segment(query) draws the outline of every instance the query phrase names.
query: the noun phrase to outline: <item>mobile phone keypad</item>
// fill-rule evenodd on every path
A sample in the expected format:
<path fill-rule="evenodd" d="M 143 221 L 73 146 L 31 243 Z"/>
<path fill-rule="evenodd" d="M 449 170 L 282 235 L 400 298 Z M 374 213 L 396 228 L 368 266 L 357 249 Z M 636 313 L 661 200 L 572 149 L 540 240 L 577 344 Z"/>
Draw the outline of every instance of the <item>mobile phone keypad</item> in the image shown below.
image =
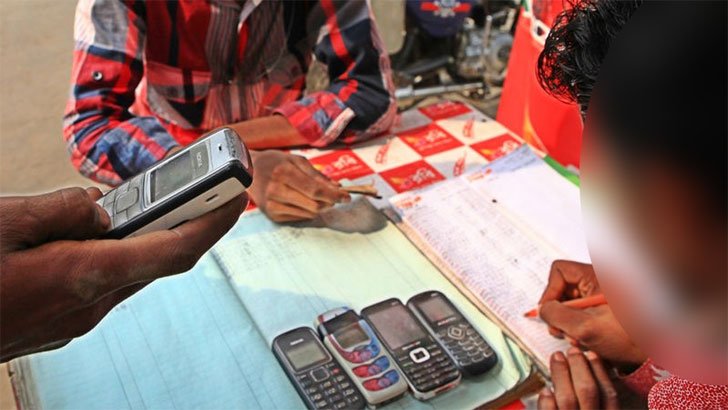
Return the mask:
<path fill-rule="evenodd" d="M 415 361 L 412 356 L 416 359 L 421 356 L 408 354 L 398 357 L 398 362 L 402 370 L 410 381 L 418 391 L 426 392 L 446 384 L 458 378 L 460 373 L 450 358 L 445 353 L 439 345 L 433 343 L 424 347 L 429 357 L 419 362 Z"/>
<path fill-rule="evenodd" d="M 466 323 L 460 323 L 451 326 L 438 332 L 438 336 L 440 340 L 457 362 L 460 367 L 464 367 L 475 364 L 479 364 L 487 360 L 491 359 L 494 354 L 492 349 L 473 327 Z"/>
<path fill-rule="evenodd" d="M 338 363 L 334 362 L 330 362 L 305 373 L 296 376 L 296 380 L 306 396 L 310 399 L 316 409 L 361 409 L 365 407 L 365 401 Z"/>

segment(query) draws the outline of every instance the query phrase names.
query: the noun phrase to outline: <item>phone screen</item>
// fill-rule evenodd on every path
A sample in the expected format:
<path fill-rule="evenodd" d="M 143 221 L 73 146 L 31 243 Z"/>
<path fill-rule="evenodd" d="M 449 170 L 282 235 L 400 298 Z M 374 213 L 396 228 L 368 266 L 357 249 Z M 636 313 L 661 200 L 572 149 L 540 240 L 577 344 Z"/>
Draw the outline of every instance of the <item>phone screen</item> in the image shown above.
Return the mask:
<path fill-rule="evenodd" d="M 300 371 L 318 362 L 325 360 L 328 357 L 319 344 L 312 341 L 305 341 L 297 345 L 284 350 L 286 356 L 296 371 Z"/>
<path fill-rule="evenodd" d="M 428 320 L 428 321 L 436 323 L 442 320 L 456 315 L 456 313 L 440 296 L 429 299 L 418 304 L 418 306 Z"/>
<path fill-rule="evenodd" d="M 359 325 L 360 324 L 356 323 L 342 329 L 334 333 L 334 337 L 341 347 L 345 349 L 349 349 L 357 345 L 368 341 L 369 337 L 368 336 Z"/>
<path fill-rule="evenodd" d="M 209 160 L 206 145 L 202 144 L 191 148 L 187 151 L 174 158 L 160 167 L 152 171 L 150 178 L 151 184 L 151 201 L 153 202 L 163 198 L 175 191 L 181 188 L 208 172 L 209 166 Z"/>
<path fill-rule="evenodd" d="M 397 304 L 387 308 L 374 312 L 368 316 L 368 318 L 391 349 L 395 350 L 403 346 L 426 337 L 426 334 L 421 326 L 407 309 L 404 305 Z"/>

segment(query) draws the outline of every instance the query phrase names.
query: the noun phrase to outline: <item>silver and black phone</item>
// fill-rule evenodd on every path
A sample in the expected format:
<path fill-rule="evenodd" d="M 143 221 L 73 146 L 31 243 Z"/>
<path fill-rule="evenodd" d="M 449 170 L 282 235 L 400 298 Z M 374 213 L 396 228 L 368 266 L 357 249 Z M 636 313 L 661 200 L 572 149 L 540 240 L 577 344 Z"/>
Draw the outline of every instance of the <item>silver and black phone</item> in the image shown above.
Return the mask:
<path fill-rule="evenodd" d="M 445 352 L 436 340 L 405 305 L 398 299 L 392 298 L 368 307 L 362 310 L 361 315 L 372 328 L 385 346 L 404 375 L 416 399 L 426 400 L 453 388 L 458 385 L 461 379 L 461 374 L 450 357 Z"/>
<path fill-rule="evenodd" d="M 236 132 L 228 128 L 222 128 L 203 137 L 199 140 L 153 166 L 107 193 L 97 201 L 108 213 L 112 223 L 105 237 L 116 239 L 172 228 L 188 220 L 196 218 L 221 206 L 245 191 L 252 184 L 253 172 L 250 154 Z"/>
<path fill-rule="evenodd" d="M 290 380 L 309 409 L 362 409 L 366 407 L 366 402 L 349 377 L 320 341 L 317 334 L 310 327 L 300 327 L 284 333 L 276 337 L 273 342 L 272 350 Z"/>
<path fill-rule="evenodd" d="M 425 326 L 438 340 L 465 376 L 477 376 L 483 374 L 495 366 L 497 362 L 497 357 L 494 351 L 466 318 L 445 295 L 437 291 L 427 291 L 414 296 L 407 302 L 408 306 Z"/>

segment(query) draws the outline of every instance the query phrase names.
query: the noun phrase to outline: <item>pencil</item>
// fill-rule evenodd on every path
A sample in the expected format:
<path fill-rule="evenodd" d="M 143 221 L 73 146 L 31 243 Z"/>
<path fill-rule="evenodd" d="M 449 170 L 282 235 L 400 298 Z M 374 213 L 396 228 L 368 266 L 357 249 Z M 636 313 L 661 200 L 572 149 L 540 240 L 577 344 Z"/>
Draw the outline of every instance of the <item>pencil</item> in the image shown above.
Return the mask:
<path fill-rule="evenodd" d="M 589 296 L 582 298 L 569 300 L 561 303 L 566 306 L 574 308 L 585 308 L 599 306 L 607 303 L 606 297 L 602 294 L 595 295 Z M 538 317 L 540 308 L 540 306 L 536 308 L 529 311 L 524 314 L 524 317 L 531 318 Z"/>
<path fill-rule="evenodd" d="M 350 186 L 342 186 L 341 189 L 349 193 L 359 194 L 376 198 L 381 200 L 381 196 L 378 194 L 378 190 L 372 185 L 352 185 Z"/>

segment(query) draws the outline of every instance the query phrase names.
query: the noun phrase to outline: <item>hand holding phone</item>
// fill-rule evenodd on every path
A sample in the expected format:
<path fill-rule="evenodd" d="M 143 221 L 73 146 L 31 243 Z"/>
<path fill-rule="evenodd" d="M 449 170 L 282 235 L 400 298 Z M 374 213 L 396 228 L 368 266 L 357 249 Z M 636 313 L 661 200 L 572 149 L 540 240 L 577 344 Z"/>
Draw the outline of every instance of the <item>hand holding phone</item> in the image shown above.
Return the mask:
<path fill-rule="evenodd" d="M 228 128 L 224 128 L 205 136 L 193 144 L 179 151 L 105 194 L 97 203 L 105 209 L 113 223 L 104 237 L 115 239 L 168 229 L 212 211 L 243 193 L 252 183 L 252 165 L 249 152 L 234 131 Z"/>

